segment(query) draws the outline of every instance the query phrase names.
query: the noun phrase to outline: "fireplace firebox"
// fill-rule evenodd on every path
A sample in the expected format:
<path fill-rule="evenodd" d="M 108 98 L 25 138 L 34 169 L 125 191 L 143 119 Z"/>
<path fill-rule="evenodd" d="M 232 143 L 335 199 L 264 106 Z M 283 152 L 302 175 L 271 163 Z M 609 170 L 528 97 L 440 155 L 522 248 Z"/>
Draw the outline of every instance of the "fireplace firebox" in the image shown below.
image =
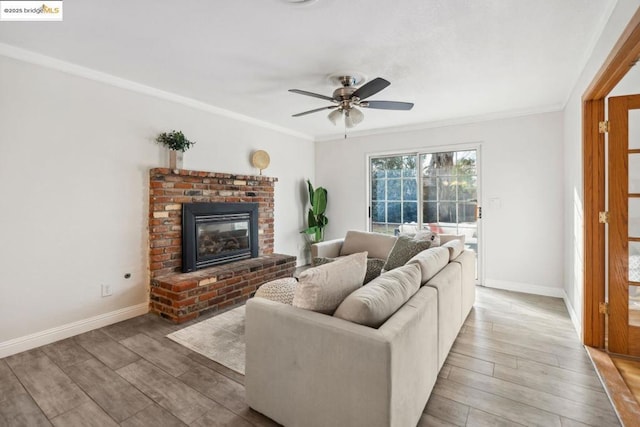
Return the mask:
<path fill-rule="evenodd" d="M 258 256 L 258 203 L 185 203 L 182 207 L 182 272 L 189 272 L 203 268 Z"/>

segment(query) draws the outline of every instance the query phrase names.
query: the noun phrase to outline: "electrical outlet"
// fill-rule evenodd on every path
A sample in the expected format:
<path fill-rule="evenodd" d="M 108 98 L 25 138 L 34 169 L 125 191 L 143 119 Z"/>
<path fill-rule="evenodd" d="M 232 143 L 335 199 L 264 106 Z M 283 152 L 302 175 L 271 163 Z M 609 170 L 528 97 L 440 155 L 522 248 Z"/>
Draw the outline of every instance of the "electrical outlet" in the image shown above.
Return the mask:
<path fill-rule="evenodd" d="M 102 287 L 102 297 L 112 296 L 112 290 L 111 285 L 107 285 L 103 284 Z"/>

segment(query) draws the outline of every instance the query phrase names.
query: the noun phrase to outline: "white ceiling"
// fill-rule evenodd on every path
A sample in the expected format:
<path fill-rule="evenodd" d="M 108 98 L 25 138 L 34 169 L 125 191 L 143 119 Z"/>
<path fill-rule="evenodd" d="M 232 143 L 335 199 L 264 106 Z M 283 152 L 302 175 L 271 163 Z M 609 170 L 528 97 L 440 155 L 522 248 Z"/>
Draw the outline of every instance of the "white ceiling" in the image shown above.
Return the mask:
<path fill-rule="evenodd" d="M 281 0 L 136 0 L 64 1 L 64 22 L 0 22 L 0 43 L 12 45 L 187 97 L 320 139 L 340 136 L 344 130 L 329 123 L 325 111 L 293 119 L 292 114 L 330 104 L 325 101 L 286 92 L 290 87 L 330 95 L 335 87 L 326 76 L 342 70 L 359 70 L 371 79 L 379 76 L 391 81 L 391 86 L 369 99 L 415 102 L 413 111 L 365 110 L 365 121 L 350 133 L 378 131 L 385 128 L 462 120 L 475 117 L 555 110 L 562 108 L 616 0 L 318 0 L 305 6 Z"/>

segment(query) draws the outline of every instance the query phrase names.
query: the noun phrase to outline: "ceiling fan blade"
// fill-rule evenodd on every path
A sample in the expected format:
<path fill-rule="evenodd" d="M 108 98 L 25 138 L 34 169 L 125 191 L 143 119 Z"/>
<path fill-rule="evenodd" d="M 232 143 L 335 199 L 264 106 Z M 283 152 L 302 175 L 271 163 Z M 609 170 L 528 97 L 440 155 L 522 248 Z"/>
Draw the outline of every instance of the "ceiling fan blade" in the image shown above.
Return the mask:
<path fill-rule="evenodd" d="M 379 92 L 385 88 L 390 85 L 390 82 L 382 78 L 379 77 L 365 84 L 354 92 L 351 97 L 356 97 L 363 100 Z"/>
<path fill-rule="evenodd" d="M 377 109 L 396 110 L 411 110 L 415 104 L 406 102 L 384 101 L 369 101 L 364 103 L 360 104 L 361 107 Z"/>
<path fill-rule="evenodd" d="M 338 105 L 331 105 L 333 106 L 328 106 L 315 109 L 299 113 L 292 115 L 292 117 L 298 117 L 309 114 L 325 110 L 330 109 L 338 108 Z"/>
<path fill-rule="evenodd" d="M 312 92 L 296 89 L 289 89 L 288 91 L 290 92 L 299 94 L 318 98 L 330 101 L 336 101 L 332 98 L 324 95 L 318 94 Z"/>

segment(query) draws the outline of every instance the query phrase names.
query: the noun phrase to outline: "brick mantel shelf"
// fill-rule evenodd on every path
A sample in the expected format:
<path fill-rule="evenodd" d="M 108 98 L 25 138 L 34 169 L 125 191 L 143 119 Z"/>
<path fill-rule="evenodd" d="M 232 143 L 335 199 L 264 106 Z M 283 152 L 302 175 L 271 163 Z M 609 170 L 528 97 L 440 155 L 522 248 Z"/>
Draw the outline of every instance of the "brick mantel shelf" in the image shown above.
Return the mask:
<path fill-rule="evenodd" d="M 245 301 L 260 284 L 276 278 L 292 276 L 296 258 L 292 256 L 273 254 L 274 240 L 274 191 L 277 178 L 272 177 L 160 168 L 150 169 L 150 196 L 149 229 L 151 292 L 150 310 L 177 323 L 192 319 L 207 311 L 216 310 Z M 181 240 L 182 204 L 200 202 L 258 203 L 259 257 L 185 274 L 181 273 Z"/>

